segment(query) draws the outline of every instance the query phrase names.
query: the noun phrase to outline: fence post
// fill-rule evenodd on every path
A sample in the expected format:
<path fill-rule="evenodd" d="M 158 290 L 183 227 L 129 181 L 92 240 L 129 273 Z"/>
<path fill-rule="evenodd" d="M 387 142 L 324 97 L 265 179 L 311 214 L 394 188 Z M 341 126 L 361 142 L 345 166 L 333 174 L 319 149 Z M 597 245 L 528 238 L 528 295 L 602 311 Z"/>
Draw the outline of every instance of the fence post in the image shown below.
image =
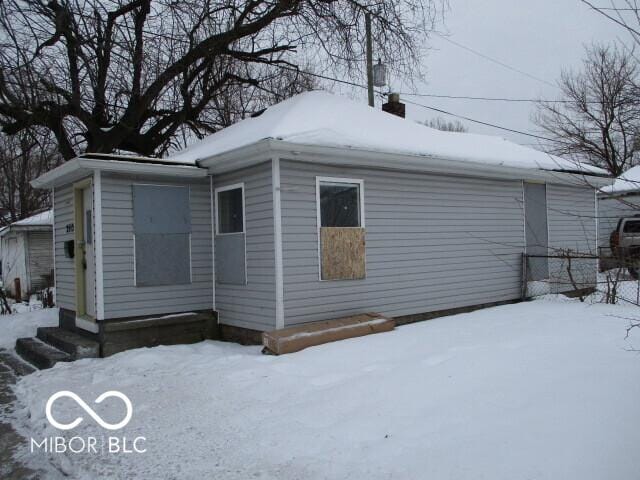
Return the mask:
<path fill-rule="evenodd" d="M 522 269 L 521 288 L 521 300 L 525 300 L 527 295 L 527 257 L 525 252 L 522 252 L 522 261 L 521 259 L 522 266 L 521 271 Z"/>

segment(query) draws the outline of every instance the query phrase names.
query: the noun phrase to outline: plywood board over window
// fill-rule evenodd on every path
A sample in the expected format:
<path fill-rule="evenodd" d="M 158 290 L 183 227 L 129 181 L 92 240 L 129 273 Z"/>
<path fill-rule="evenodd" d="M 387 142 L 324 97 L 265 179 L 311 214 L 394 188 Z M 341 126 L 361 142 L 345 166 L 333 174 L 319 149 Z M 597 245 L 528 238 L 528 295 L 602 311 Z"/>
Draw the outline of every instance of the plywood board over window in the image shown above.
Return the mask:
<path fill-rule="evenodd" d="M 349 280 L 364 279 L 366 275 L 365 260 L 365 228 L 341 227 L 321 227 L 320 233 L 322 276 L 322 280 Z"/>

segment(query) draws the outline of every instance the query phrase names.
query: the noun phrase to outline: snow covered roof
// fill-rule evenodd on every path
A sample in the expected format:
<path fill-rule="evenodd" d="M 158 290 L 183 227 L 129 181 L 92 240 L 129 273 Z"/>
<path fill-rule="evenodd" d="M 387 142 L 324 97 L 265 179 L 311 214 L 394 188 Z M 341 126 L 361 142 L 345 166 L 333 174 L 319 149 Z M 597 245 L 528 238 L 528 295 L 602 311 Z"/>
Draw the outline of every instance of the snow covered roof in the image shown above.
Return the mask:
<path fill-rule="evenodd" d="M 427 127 L 410 120 L 403 119 L 360 103 L 322 91 L 313 91 L 300 94 L 266 109 L 262 114 L 239 122 L 197 142 L 166 160 L 183 163 L 194 163 L 268 139 L 281 140 L 292 144 L 334 147 L 448 159 L 489 165 L 529 169 L 579 172 L 603 174 L 603 170 L 585 165 L 578 165 L 571 161 L 516 144 L 499 137 L 466 133 L 445 132 Z"/>
<path fill-rule="evenodd" d="M 0 229 L 0 237 L 1 237 L 13 230 L 41 230 L 47 227 L 51 227 L 53 224 L 53 210 L 48 210 L 27 218 L 14 222 L 7 226 Z"/>
<path fill-rule="evenodd" d="M 53 210 L 48 210 L 32 216 L 15 222 L 10 225 L 12 226 L 44 226 L 53 225 Z"/>
<path fill-rule="evenodd" d="M 601 188 L 601 192 L 608 194 L 618 194 L 634 192 L 640 192 L 640 165 L 631 168 L 619 176 L 612 185 Z"/>

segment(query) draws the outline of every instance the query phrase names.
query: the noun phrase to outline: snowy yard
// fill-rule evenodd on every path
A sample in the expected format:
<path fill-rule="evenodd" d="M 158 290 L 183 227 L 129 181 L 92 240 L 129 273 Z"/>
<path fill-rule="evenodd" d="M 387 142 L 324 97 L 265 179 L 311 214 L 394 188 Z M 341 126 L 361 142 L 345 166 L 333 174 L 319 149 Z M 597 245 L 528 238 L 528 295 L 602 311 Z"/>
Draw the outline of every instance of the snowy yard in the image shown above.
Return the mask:
<path fill-rule="evenodd" d="M 386 479 L 390 478 L 467 479 L 637 479 L 640 471 L 640 354 L 628 350 L 640 347 L 640 331 L 624 339 L 629 320 L 620 317 L 640 317 L 638 307 L 583 304 L 577 301 L 544 298 L 528 303 L 501 307 L 405 326 L 391 332 L 317 347 L 283 357 L 261 356 L 259 348 L 214 342 L 128 351 L 103 360 L 93 359 L 62 365 L 24 377 L 16 387 L 19 403 L 13 422 L 25 436 L 100 436 L 114 434 L 103 430 L 72 401 L 60 400 L 55 409 L 57 418 L 68 422 L 83 414 L 85 421 L 71 432 L 60 432 L 49 425 L 45 417 L 45 402 L 54 391 L 73 390 L 106 419 L 116 422 L 122 418 L 122 404 L 112 398 L 97 406 L 92 401 L 107 390 L 120 390 L 130 398 L 134 407 L 132 420 L 117 436 L 146 437 L 146 453 L 112 454 L 51 454 L 46 460 L 52 464 L 51 479 L 66 473 L 72 478 L 183 478 Z M 45 454 L 30 454 L 26 445 L 20 455 L 38 465 Z"/>

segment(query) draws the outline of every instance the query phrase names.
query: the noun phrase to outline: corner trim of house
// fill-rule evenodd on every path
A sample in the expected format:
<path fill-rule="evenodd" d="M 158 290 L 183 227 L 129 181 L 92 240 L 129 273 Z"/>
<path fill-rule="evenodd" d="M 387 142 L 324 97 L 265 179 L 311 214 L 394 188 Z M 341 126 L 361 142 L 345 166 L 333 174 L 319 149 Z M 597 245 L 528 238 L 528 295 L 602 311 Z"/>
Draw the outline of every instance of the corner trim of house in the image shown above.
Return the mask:
<path fill-rule="evenodd" d="M 101 170 L 94 170 L 93 186 L 94 206 L 93 210 L 94 214 L 94 228 L 95 260 L 96 290 L 96 314 L 97 320 L 104 320 L 104 291 L 103 258 L 103 240 L 102 209 L 101 200 L 102 196 L 101 187 Z"/>
<path fill-rule="evenodd" d="M 595 226 L 595 255 L 599 257 L 599 209 L 598 202 L 597 189 L 594 189 L 594 204 Z M 596 265 L 596 269 L 598 268 Z"/>
<path fill-rule="evenodd" d="M 276 313 L 276 329 L 284 328 L 285 324 L 284 313 L 284 297 L 283 274 L 282 216 L 281 215 L 281 198 L 280 159 L 277 157 L 272 157 L 272 164 L 273 209 L 274 225 L 274 247 L 275 259 Z"/>
<path fill-rule="evenodd" d="M 209 175 L 210 199 L 210 210 L 211 230 L 212 268 L 212 308 L 215 312 L 216 308 L 216 282 L 215 253 L 215 241 L 216 217 L 214 209 L 215 207 L 214 198 L 214 194 L 213 175 Z"/>
<path fill-rule="evenodd" d="M 53 264 L 53 286 L 57 288 L 57 279 L 56 256 L 56 225 L 55 218 L 56 214 L 55 201 L 55 187 L 52 187 L 51 190 L 52 214 L 52 220 L 53 222 L 52 227 L 53 257 L 52 256 Z"/>
<path fill-rule="evenodd" d="M 23 291 L 22 295 L 27 294 L 27 298 L 28 300 L 32 289 L 30 265 L 30 243 L 29 232 L 25 232 L 22 236 L 23 249 L 24 255 L 24 259 L 25 285 L 22 287 Z"/>

